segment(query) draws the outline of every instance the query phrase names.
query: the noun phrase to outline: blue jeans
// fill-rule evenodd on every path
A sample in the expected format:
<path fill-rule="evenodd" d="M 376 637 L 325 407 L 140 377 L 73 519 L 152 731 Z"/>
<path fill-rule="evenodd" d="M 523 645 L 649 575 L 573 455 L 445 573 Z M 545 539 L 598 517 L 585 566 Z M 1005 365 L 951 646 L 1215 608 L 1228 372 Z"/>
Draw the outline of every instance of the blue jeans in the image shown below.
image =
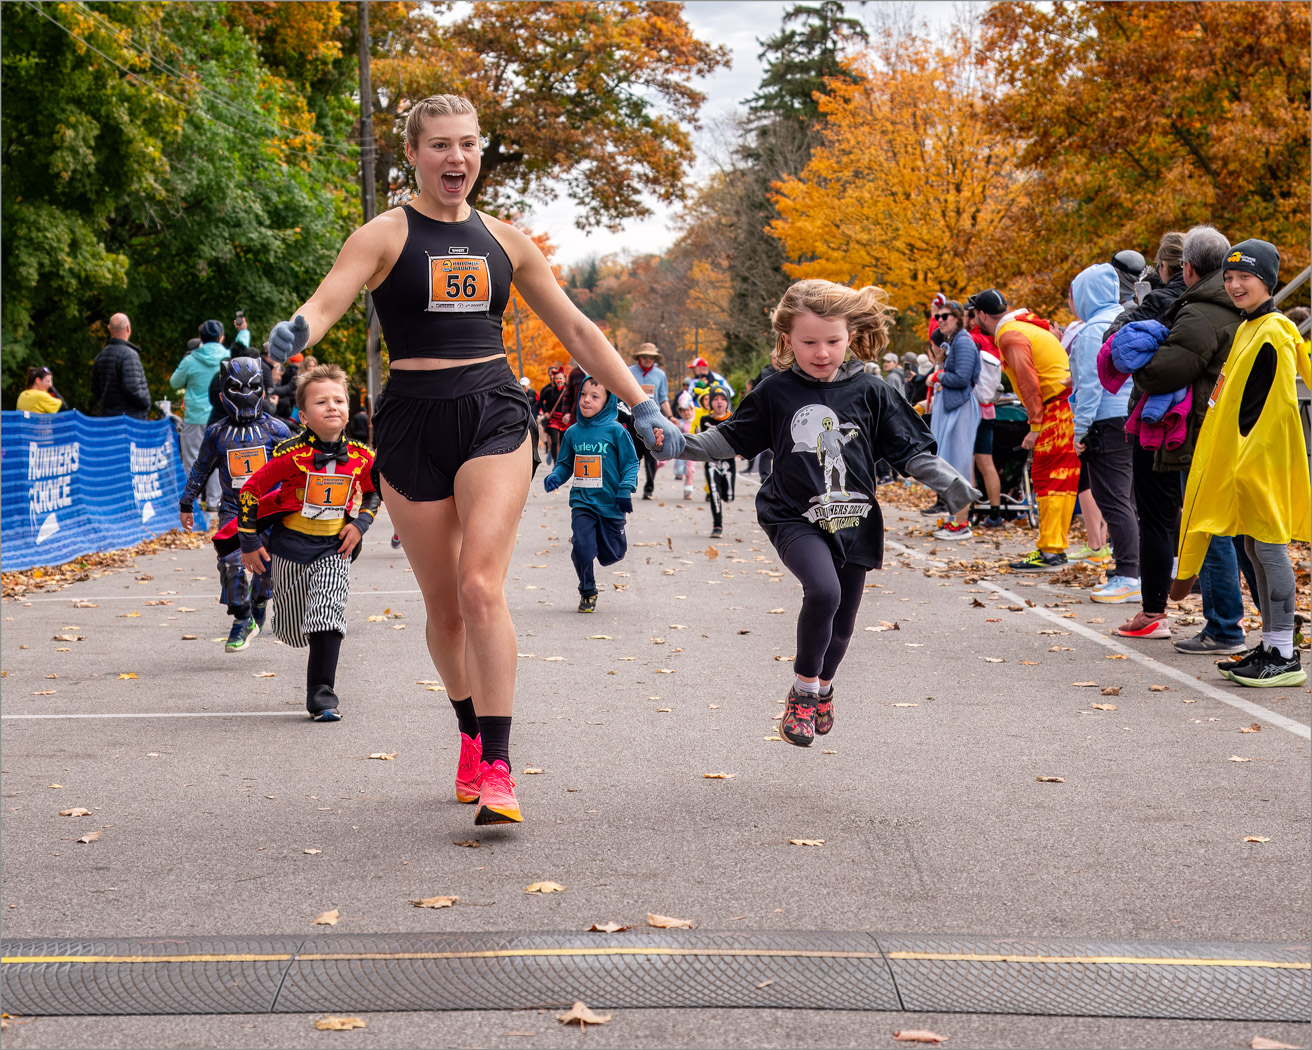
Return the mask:
<path fill-rule="evenodd" d="M 1233 644 L 1244 643 L 1245 635 L 1241 625 L 1244 610 L 1239 581 L 1239 565 L 1234 538 L 1225 536 L 1213 536 L 1200 572 L 1199 580 L 1206 623 L 1201 633 L 1219 642 Z"/>

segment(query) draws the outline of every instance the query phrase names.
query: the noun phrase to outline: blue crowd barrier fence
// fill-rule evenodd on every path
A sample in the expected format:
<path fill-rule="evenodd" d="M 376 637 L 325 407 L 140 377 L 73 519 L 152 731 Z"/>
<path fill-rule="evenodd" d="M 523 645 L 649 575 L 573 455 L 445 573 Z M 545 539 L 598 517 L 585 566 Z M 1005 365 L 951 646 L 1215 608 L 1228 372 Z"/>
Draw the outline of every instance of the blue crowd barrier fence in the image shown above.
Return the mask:
<path fill-rule="evenodd" d="M 176 428 L 170 420 L 142 421 L 124 416 L 93 418 L 76 411 L 48 414 L 0 411 L 0 568 L 7 571 L 62 564 L 86 554 L 127 547 L 180 526 L 178 502 L 186 481 Z M 204 515 L 197 515 L 196 528 L 208 527 Z"/>

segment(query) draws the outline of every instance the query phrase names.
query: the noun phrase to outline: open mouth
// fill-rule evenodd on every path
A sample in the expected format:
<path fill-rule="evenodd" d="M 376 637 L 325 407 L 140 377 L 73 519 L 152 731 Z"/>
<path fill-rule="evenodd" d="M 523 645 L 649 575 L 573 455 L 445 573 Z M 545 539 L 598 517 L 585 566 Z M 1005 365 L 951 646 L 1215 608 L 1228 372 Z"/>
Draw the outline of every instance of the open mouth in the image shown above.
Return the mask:
<path fill-rule="evenodd" d="M 464 188 L 466 177 L 464 173 L 444 173 L 441 177 L 442 186 L 445 192 L 454 193 L 460 192 Z"/>

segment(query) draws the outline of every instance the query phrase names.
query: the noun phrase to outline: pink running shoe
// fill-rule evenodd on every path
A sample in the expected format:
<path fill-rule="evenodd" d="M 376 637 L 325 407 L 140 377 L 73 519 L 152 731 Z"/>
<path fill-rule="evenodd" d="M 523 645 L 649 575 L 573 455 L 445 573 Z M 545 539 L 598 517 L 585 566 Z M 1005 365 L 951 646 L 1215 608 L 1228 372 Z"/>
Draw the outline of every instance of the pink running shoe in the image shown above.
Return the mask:
<path fill-rule="evenodd" d="M 1140 638 L 1171 638 L 1171 631 L 1169 623 L 1165 616 L 1155 617 L 1140 611 L 1132 620 L 1118 627 L 1115 633 L 1121 636 Z"/>
<path fill-rule="evenodd" d="M 455 782 L 455 789 L 457 800 L 462 803 L 476 803 L 480 796 L 480 788 L 482 757 L 481 735 L 472 738 L 461 732 L 461 748 Z"/>
<path fill-rule="evenodd" d="M 507 766 L 499 760 L 491 764 L 483 762 L 480 767 L 480 804 L 474 823 L 480 826 L 522 822 L 523 818 L 514 791 L 515 783 Z"/>

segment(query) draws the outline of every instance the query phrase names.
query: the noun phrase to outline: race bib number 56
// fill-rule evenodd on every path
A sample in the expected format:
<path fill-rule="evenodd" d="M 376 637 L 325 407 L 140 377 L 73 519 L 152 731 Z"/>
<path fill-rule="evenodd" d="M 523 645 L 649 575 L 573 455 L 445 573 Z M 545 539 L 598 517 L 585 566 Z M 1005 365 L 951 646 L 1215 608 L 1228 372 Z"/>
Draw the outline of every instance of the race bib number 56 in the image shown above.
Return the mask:
<path fill-rule="evenodd" d="M 438 312 L 489 311 L 491 298 L 491 283 L 486 259 L 481 257 L 430 256 L 430 289 L 428 311 Z"/>
<path fill-rule="evenodd" d="M 322 473 L 307 473 L 305 481 L 305 492 L 302 511 L 304 517 L 312 519 L 325 519 L 344 518 L 354 478 L 349 474 L 341 475 Z"/>

